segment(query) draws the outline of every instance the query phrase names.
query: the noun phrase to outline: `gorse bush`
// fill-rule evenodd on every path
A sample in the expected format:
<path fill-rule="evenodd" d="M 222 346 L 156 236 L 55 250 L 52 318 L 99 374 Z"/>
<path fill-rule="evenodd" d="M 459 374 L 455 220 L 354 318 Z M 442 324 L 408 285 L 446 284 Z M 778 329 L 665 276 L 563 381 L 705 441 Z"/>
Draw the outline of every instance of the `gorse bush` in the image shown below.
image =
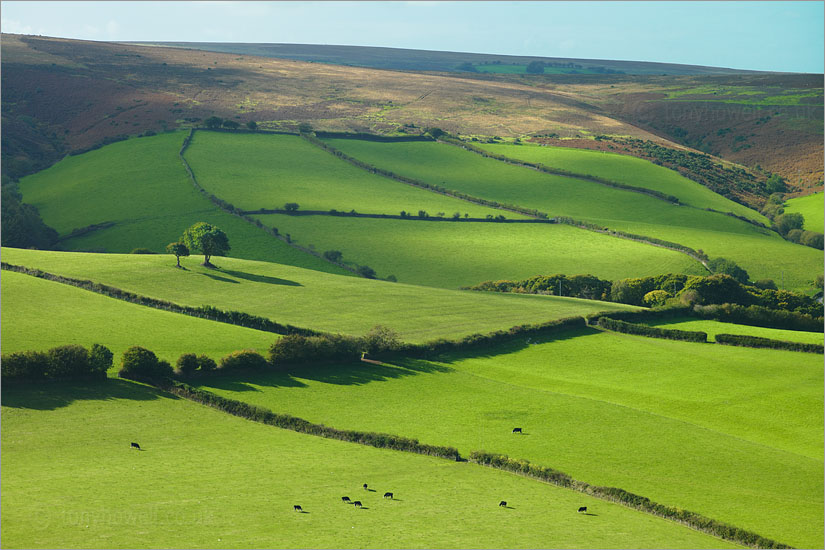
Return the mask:
<path fill-rule="evenodd" d="M 35 381 L 40 380 L 80 380 L 105 378 L 107 370 L 112 366 L 112 352 L 100 344 L 94 344 L 90 350 L 78 345 L 68 345 L 55 347 L 45 352 L 31 350 L 2 355 L 2 376 L 4 381 L 11 382 L 17 380 Z"/>

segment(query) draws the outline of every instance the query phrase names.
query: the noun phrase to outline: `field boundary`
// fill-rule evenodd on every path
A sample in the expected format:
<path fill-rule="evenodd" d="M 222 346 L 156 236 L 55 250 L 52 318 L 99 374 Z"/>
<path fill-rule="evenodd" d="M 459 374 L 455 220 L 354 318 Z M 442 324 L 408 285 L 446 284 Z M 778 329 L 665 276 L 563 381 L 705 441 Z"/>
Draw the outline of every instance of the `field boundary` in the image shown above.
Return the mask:
<path fill-rule="evenodd" d="M 209 305 L 197 307 L 184 306 L 171 302 L 141 295 L 115 287 L 92 281 L 72 278 L 47 272 L 33 268 L 0 262 L 0 269 L 14 272 L 75 287 L 116 299 L 152 308 L 170 312 L 243 327 L 282 335 L 297 334 L 314 336 L 322 333 L 310 329 L 277 323 L 269 319 L 237 311 L 224 311 Z"/>
<path fill-rule="evenodd" d="M 424 455 L 459 462 L 467 462 L 505 471 L 575 491 L 671 521 L 715 537 L 756 548 L 792 548 L 786 545 L 751 532 L 684 509 L 663 505 L 619 488 L 595 486 L 575 479 L 553 468 L 536 466 L 525 460 L 514 460 L 504 455 L 487 453 L 483 451 L 472 451 L 469 458 L 463 458 L 455 447 L 422 444 L 416 439 L 390 434 L 338 429 L 320 424 L 315 424 L 298 417 L 279 413 L 241 401 L 226 398 L 205 390 L 193 387 L 180 381 L 169 380 L 150 384 L 158 389 L 241 418 L 309 435 L 398 451 Z"/>
<path fill-rule="evenodd" d="M 327 211 L 315 210 L 305 210 L 291 211 L 283 209 L 262 209 L 242 211 L 244 215 L 282 214 L 292 216 L 321 216 L 367 218 L 380 219 L 390 219 L 410 221 L 443 222 L 522 223 L 532 223 L 551 224 L 558 223 L 553 219 L 530 218 L 526 219 L 506 219 L 502 217 L 474 218 L 428 216 L 421 216 L 410 213 L 404 216 L 396 214 L 376 214 L 340 211 L 334 210 Z"/>
<path fill-rule="evenodd" d="M 291 241 L 291 239 L 281 235 L 277 228 L 267 228 L 263 223 L 258 220 L 254 220 L 233 205 L 223 200 L 206 190 L 199 184 L 195 175 L 184 154 L 191 143 L 197 129 L 191 128 L 188 135 L 184 139 L 182 146 L 178 153 L 181 161 L 189 176 L 191 182 L 197 191 L 206 197 L 216 206 L 224 212 L 234 215 L 264 231 L 272 236 L 301 251 L 316 257 L 326 262 L 334 265 L 358 275 L 357 269 L 339 262 L 334 262 L 326 258 L 321 254 L 306 247 L 301 246 Z M 234 129 L 223 132 L 222 130 L 217 130 L 218 132 L 229 133 L 235 133 Z M 289 133 L 281 132 L 271 132 L 286 135 L 295 135 Z M 250 131 L 246 133 L 256 133 Z"/>

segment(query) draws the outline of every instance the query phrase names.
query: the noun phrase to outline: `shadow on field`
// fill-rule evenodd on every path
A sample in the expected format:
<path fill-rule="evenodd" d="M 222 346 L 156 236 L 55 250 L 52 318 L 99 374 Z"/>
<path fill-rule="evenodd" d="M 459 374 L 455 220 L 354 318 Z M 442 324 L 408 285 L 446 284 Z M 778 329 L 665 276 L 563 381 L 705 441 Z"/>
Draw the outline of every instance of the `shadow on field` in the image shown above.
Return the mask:
<path fill-rule="evenodd" d="M 240 284 L 239 281 L 238 281 L 210 273 L 202 272 L 201 274 L 210 278 L 214 280 L 231 283 L 236 284 Z"/>
<path fill-rule="evenodd" d="M 481 358 L 487 358 L 514 353 L 526 349 L 535 345 L 600 334 L 601 331 L 588 327 L 583 327 L 563 331 L 545 336 L 523 336 L 515 338 L 511 341 L 478 348 L 452 352 L 447 352 L 430 358 L 431 361 L 437 361 L 441 363 L 450 363 L 466 359 Z"/>
<path fill-rule="evenodd" d="M 117 399 L 125 400 L 146 401 L 157 399 L 179 399 L 175 396 L 166 394 L 147 386 L 124 380 L 111 378 L 104 381 L 82 382 L 49 382 L 11 385 L 4 384 L 2 395 L 2 406 L 7 407 L 40 410 L 53 410 L 70 405 L 75 401 L 86 400 L 98 400 L 102 401 Z"/>
<path fill-rule="evenodd" d="M 271 388 L 283 387 L 305 387 L 305 384 L 286 373 L 275 372 L 273 373 L 231 374 L 211 376 L 210 377 L 201 379 L 200 383 L 208 387 L 235 392 L 262 391 L 254 386 L 273 387 Z"/>
<path fill-rule="evenodd" d="M 361 385 L 373 382 L 383 381 L 421 374 L 428 374 L 449 372 L 453 369 L 418 359 L 402 359 L 393 364 L 383 363 L 379 365 L 361 362 L 314 368 L 309 368 L 305 370 L 296 370 L 290 373 L 294 376 L 303 379 L 338 385 Z"/>
<path fill-rule="evenodd" d="M 289 286 L 304 286 L 301 284 L 294 281 L 262 275 L 253 274 L 231 270 L 222 270 L 223 273 L 239 278 L 255 282 L 278 285 Z"/>

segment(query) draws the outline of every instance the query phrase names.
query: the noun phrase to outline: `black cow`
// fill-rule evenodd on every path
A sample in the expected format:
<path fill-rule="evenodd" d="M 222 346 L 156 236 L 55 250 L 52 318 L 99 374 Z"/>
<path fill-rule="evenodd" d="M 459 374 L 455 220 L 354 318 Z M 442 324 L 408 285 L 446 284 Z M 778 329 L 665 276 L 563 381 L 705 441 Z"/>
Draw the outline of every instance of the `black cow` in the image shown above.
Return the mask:
<path fill-rule="evenodd" d="M 383 496 L 383 498 L 395 499 L 394 498 L 393 493 L 391 492 L 385 492 Z"/>
<path fill-rule="evenodd" d="M 303 512 L 302 507 L 299 505 L 294 505 L 294 511 L 299 512 Z"/>
<path fill-rule="evenodd" d="M 579 507 L 578 510 L 579 513 L 586 513 L 587 511 L 587 507 Z"/>
<path fill-rule="evenodd" d="M 522 428 L 514 428 L 512 431 L 512 433 L 523 433 L 522 430 Z"/>
<path fill-rule="evenodd" d="M 353 503 L 356 508 L 360 508 L 362 507 L 362 503 L 359 501 L 354 501 Z"/>
<path fill-rule="evenodd" d="M 138 449 L 136 450 L 141 450 L 141 449 L 138 443 L 134 442 L 131 443 L 131 448 Z"/>
<path fill-rule="evenodd" d="M 364 483 L 363 485 L 363 489 L 366 490 L 368 490 L 368 484 Z"/>
<path fill-rule="evenodd" d="M 350 503 L 351 501 L 349 497 L 348 496 L 345 496 L 341 497 L 341 500 L 346 503 Z"/>
<path fill-rule="evenodd" d="M 499 504 L 500 507 L 507 507 L 507 502 L 505 501 L 501 501 Z"/>

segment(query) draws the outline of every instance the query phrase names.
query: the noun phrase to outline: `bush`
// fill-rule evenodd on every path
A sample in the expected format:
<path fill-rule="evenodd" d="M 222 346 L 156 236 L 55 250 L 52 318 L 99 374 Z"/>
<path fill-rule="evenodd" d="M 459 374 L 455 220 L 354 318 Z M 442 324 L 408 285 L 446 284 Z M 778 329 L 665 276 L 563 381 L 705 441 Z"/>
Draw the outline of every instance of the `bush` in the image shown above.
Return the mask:
<path fill-rule="evenodd" d="M 342 252 L 337 250 L 328 250 L 323 252 L 322 256 L 327 260 L 333 262 L 340 262 L 342 258 Z"/>
<path fill-rule="evenodd" d="M 209 372 L 213 371 L 217 369 L 217 363 L 211 358 L 205 355 L 200 355 L 197 357 L 198 369 L 201 372 Z"/>
<path fill-rule="evenodd" d="M 745 284 L 749 281 L 749 275 L 746 271 L 731 260 L 723 258 L 716 258 L 708 261 L 708 268 L 714 273 L 727 274 L 740 283 Z"/>
<path fill-rule="evenodd" d="M 289 212 L 294 212 L 298 210 L 299 208 L 299 203 L 289 202 L 284 205 L 284 210 L 288 211 Z"/>
<path fill-rule="evenodd" d="M 99 373 L 105 375 L 108 370 L 113 366 L 113 354 L 109 349 L 102 345 L 98 344 L 93 344 L 88 354 L 90 373 L 93 374 Z"/>
<path fill-rule="evenodd" d="M 376 272 L 369 266 L 362 265 L 357 267 L 356 271 L 358 275 L 370 279 L 376 278 Z"/>
<path fill-rule="evenodd" d="M 823 234 L 815 232 L 809 231 L 804 231 L 799 241 L 800 244 L 811 247 L 821 250 L 823 249 Z"/>
<path fill-rule="evenodd" d="M 223 370 L 265 370 L 269 365 L 267 361 L 264 357 L 253 350 L 242 350 L 235 351 L 221 358 L 219 364 L 219 368 Z"/>
<path fill-rule="evenodd" d="M 401 345 L 398 333 L 391 329 L 380 325 L 376 325 L 363 337 L 363 350 L 369 353 L 378 353 L 388 351 L 394 351 L 399 349 Z"/>
<path fill-rule="evenodd" d="M 44 379 L 48 370 L 48 358 L 46 353 L 38 351 L 29 350 L 29 351 L 16 352 L 9 354 L 4 354 L 0 360 L 0 364 L 2 372 L 2 377 L 4 381 L 18 380 L 30 380 L 34 381 Z"/>
<path fill-rule="evenodd" d="M 122 367 L 118 373 L 121 378 L 143 381 L 155 381 L 172 376 L 173 370 L 170 364 L 165 361 L 159 361 L 155 354 L 151 351 L 145 348 L 138 346 L 132 346 L 123 353 L 122 362 Z"/>
<path fill-rule="evenodd" d="M 663 290 L 653 290 L 644 295 L 643 301 L 646 306 L 651 307 L 663 306 L 671 296 L 669 293 Z"/>
<path fill-rule="evenodd" d="M 777 287 L 775 283 L 772 279 L 761 279 L 754 282 L 752 285 L 762 290 L 777 290 Z"/>
<path fill-rule="evenodd" d="M 192 375 L 198 368 L 199 364 L 197 356 L 191 352 L 187 354 L 184 354 L 179 357 L 176 363 L 176 374 L 184 376 Z"/>

